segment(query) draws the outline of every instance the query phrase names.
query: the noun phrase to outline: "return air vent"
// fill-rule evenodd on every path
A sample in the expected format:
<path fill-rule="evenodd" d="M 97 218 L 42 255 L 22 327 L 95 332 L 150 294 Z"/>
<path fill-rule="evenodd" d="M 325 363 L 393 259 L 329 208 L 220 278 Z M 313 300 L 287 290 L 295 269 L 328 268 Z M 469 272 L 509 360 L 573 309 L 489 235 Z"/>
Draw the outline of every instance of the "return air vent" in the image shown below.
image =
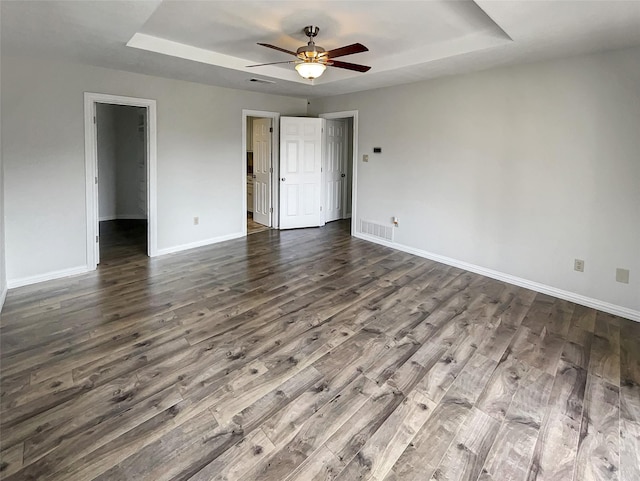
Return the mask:
<path fill-rule="evenodd" d="M 387 226 L 368 221 L 361 220 L 360 227 L 360 232 L 368 235 L 392 242 L 393 240 L 393 226 Z"/>
<path fill-rule="evenodd" d="M 274 84 L 277 82 L 264 79 L 256 78 L 251 78 L 247 81 L 255 83 L 268 84 Z"/>

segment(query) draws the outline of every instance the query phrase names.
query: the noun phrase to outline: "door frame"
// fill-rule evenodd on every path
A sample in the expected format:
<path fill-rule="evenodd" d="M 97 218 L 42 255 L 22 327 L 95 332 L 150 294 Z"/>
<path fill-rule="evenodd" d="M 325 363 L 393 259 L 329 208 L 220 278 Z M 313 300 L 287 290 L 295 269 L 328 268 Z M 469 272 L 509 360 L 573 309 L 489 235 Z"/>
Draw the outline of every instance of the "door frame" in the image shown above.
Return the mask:
<path fill-rule="evenodd" d="M 269 118 L 272 120 L 271 165 L 273 171 L 270 180 L 271 186 L 272 228 L 279 229 L 279 183 L 273 180 L 279 178 L 279 162 L 274 162 L 274 159 L 279 159 L 279 127 L 280 113 L 276 112 L 242 109 L 242 153 L 241 157 L 242 161 L 242 167 L 241 171 L 242 175 L 242 211 L 241 215 L 242 223 L 242 235 L 247 236 L 247 144 L 246 140 L 247 130 L 247 121 L 248 117 Z"/>
<path fill-rule="evenodd" d="M 326 119 L 344 119 L 351 118 L 353 119 L 352 132 L 352 186 L 351 221 L 351 235 L 356 234 L 357 192 L 357 171 L 359 154 L 358 153 L 358 120 L 359 110 L 352 110 L 350 111 L 345 111 L 325 113 L 319 114 L 318 117 Z"/>
<path fill-rule="evenodd" d="M 97 178 L 98 174 L 96 104 L 100 103 L 105 104 L 142 107 L 147 109 L 146 132 L 146 148 L 147 214 L 147 256 L 152 257 L 157 256 L 157 109 L 155 100 L 89 92 L 84 92 L 85 165 L 86 229 L 86 248 L 87 270 L 96 270 L 99 253 L 99 203 Z"/>

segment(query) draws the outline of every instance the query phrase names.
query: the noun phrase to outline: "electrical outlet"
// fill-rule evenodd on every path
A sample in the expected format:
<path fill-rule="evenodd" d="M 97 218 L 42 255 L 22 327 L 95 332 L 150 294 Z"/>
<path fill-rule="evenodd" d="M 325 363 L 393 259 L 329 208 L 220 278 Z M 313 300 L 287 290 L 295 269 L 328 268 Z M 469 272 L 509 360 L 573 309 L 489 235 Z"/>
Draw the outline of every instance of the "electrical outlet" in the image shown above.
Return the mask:
<path fill-rule="evenodd" d="M 584 272 L 584 260 L 579 259 L 575 259 L 574 262 L 574 270 L 580 272 Z"/>
<path fill-rule="evenodd" d="M 193 224 L 195 225 L 199 225 L 199 216 L 198 218 L 197 216 L 193 218 Z"/>
<path fill-rule="evenodd" d="M 627 269 L 617 268 L 616 271 L 616 281 L 622 283 L 628 284 L 629 282 L 629 277 L 630 271 Z"/>

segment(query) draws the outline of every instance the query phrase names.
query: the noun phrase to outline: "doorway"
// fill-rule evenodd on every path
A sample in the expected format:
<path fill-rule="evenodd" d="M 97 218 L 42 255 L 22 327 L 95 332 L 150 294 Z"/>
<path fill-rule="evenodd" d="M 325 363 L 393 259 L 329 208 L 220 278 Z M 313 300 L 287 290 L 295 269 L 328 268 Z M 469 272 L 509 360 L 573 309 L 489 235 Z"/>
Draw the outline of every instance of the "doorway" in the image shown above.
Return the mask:
<path fill-rule="evenodd" d="M 151 100 L 85 92 L 85 153 L 87 228 L 87 266 L 89 270 L 95 269 L 100 262 L 101 250 L 108 249 L 115 257 L 119 252 L 141 251 L 150 256 L 156 255 L 157 249 L 156 194 L 156 102 Z"/>
<path fill-rule="evenodd" d="M 277 156 L 278 148 L 278 127 L 279 113 L 243 110 L 243 157 L 245 161 L 243 167 L 244 201 L 245 208 L 243 213 L 245 235 L 261 232 L 277 226 L 277 216 L 274 208 L 277 204 L 277 188 L 274 181 L 277 171 L 274 160 Z"/>
<path fill-rule="evenodd" d="M 98 262 L 121 258 L 147 252 L 147 240 L 146 236 L 148 220 L 147 208 L 146 141 L 147 109 L 142 107 L 102 103 L 96 103 L 98 187 L 98 222 L 99 250 Z"/>
<path fill-rule="evenodd" d="M 353 148 L 353 118 L 341 118 L 337 119 L 326 119 L 325 130 L 324 169 L 325 217 L 325 222 L 331 222 L 343 219 L 351 218 L 352 194 Z"/>
<path fill-rule="evenodd" d="M 327 114 L 321 118 L 305 117 L 281 117 L 280 197 L 280 229 L 290 229 L 323 226 L 327 223 L 344 219 L 353 218 L 353 196 L 355 180 L 355 134 L 357 122 L 357 113 L 344 112 L 336 114 Z"/>
<path fill-rule="evenodd" d="M 250 118 L 271 119 L 271 217 L 271 227 L 279 229 L 319 226 L 342 219 L 351 219 L 351 233 L 355 232 L 357 175 L 358 111 L 346 111 L 322 114 L 316 119 L 301 117 L 280 117 L 279 113 L 248 110 L 243 110 L 242 121 L 242 151 L 243 167 L 242 172 L 243 196 L 242 223 L 247 219 L 249 208 L 255 207 L 254 192 L 246 188 L 251 186 L 248 176 L 255 166 L 255 150 L 252 144 L 253 136 L 249 122 Z M 330 170 L 327 165 L 329 161 L 324 155 L 311 169 L 311 154 L 310 145 L 316 145 L 318 150 L 326 152 L 329 148 L 325 130 L 326 122 L 335 119 L 340 127 L 338 135 L 332 135 L 332 141 L 336 146 L 339 158 L 333 160 L 333 169 L 340 179 L 334 178 L 332 188 L 328 186 L 332 178 L 324 173 Z M 290 166 L 301 161 L 306 165 L 305 169 L 318 176 L 317 182 L 303 182 L 305 189 L 286 188 L 294 181 L 296 176 L 287 175 Z M 320 211 L 319 217 L 312 223 L 298 222 L 288 223 L 284 218 L 305 210 Z M 319 209 L 288 209 L 289 204 L 298 206 L 309 205 L 317 205 Z M 331 203 L 333 207 L 330 217 L 326 215 L 325 207 Z M 306 189 L 308 185 L 317 183 L 318 188 L 314 191 Z M 297 162 L 287 162 L 291 155 L 300 157 Z M 305 122 L 309 123 L 308 128 L 297 128 Z M 243 228 L 246 236 L 249 227 L 245 224 Z M 298 200 L 297 204 L 292 204 L 291 199 Z M 290 128 L 282 127 L 287 121 Z M 306 141 L 302 141 L 304 136 L 311 137 Z M 313 202 L 317 195 L 317 204 Z M 331 202 L 328 196 L 333 196 Z M 284 208 L 285 215 L 281 212 Z"/>
<path fill-rule="evenodd" d="M 352 235 L 356 232 L 355 227 L 356 215 L 358 151 L 358 110 L 319 114 L 320 118 L 326 119 L 326 125 L 324 167 L 325 175 L 324 181 L 325 187 L 324 191 L 326 210 L 326 222 L 343 219 L 351 219 L 351 231 Z"/>

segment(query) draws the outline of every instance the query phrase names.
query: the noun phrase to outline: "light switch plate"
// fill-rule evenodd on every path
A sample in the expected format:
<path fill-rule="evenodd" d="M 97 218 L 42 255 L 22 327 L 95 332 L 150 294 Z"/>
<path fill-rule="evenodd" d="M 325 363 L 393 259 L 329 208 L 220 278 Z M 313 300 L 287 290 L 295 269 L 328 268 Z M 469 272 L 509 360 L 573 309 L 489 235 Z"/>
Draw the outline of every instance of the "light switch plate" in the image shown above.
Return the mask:
<path fill-rule="evenodd" d="M 616 281 L 622 283 L 628 284 L 629 282 L 629 277 L 630 271 L 627 269 L 617 268 L 616 271 Z"/>
<path fill-rule="evenodd" d="M 363 162 L 368 162 L 369 160 L 369 156 L 366 154 L 364 154 L 363 157 Z"/>

